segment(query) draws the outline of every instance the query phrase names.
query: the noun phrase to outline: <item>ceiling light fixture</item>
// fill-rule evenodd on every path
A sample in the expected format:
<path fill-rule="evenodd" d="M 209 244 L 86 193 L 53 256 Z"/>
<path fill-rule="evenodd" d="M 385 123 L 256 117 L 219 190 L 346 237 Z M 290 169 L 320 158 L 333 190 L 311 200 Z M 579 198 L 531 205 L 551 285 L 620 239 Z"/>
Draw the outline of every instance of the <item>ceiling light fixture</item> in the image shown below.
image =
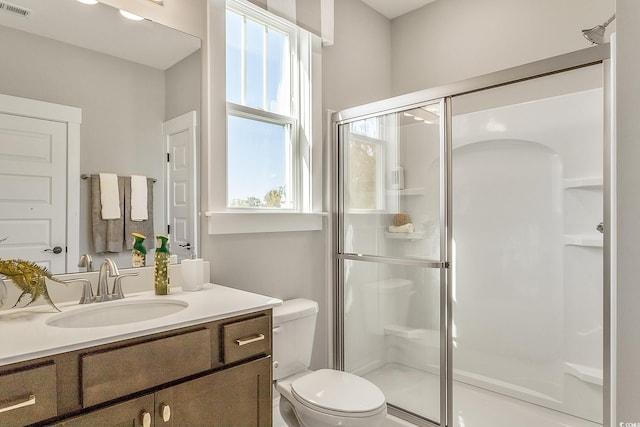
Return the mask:
<path fill-rule="evenodd" d="M 131 20 L 138 21 L 143 20 L 144 18 L 138 15 L 136 15 L 130 12 L 125 11 L 121 9 L 120 10 L 120 14 L 124 17 Z"/>
<path fill-rule="evenodd" d="M 98 1 L 96 0 L 76 0 L 84 4 L 93 5 L 98 3 Z"/>

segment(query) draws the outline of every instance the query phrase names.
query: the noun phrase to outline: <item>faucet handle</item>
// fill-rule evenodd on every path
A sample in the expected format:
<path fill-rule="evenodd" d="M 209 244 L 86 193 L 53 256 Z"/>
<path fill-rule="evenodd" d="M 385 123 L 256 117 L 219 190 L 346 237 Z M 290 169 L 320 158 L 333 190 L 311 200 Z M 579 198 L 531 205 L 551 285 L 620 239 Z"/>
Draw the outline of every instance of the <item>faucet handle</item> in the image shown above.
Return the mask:
<path fill-rule="evenodd" d="M 79 278 L 75 279 L 64 280 L 63 283 L 69 284 L 70 283 L 83 283 L 83 290 L 82 295 L 79 301 L 79 304 L 86 304 L 94 302 L 95 298 L 93 292 L 91 283 L 88 279 Z"/>
<path fill-rule="evenodd" d="M 121 282 L 122 278 L 127 277 L 138 276 L 139 272 L 127 272 L 129 273 L 118 274 L 114 280 L 113 289 L 111 295 L 111 299 L 122 299 L 125 297 L 122 289 Z"/>

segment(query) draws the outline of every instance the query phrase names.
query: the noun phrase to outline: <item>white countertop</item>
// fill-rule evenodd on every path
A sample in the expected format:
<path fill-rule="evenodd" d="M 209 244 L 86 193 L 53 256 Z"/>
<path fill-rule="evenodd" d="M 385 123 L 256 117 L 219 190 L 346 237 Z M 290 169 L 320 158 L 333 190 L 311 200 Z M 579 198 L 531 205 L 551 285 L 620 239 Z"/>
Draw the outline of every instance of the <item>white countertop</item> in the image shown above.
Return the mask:
<path fill-rule="evenodd" d="M 127 294 L 125 300 L 80 305 L 76 302 L 60 304 L 56 304 L 62 312 L 66 313 L 76 310 L 86 310 L 92 307 L 102 307 L 106 304 L 116 304 L 123 301 L 132 302 L 137 300 L 164 299 L 178 300 L 187 303 L 188 307 L 181 311 L 155 319 L 120 325 L 83 328 L 67 328 L 50 326 L 45 322 L 60 313 L 48 305 L 42 305 L 31 308 L 14 309 L 0 312 L 0 366 L 18 362 L 118 341 L 217 320 L 279 306 L 283 300 L 213 284 L 205 284 L 203 290 L 196 292 L 184 292 L 179 288 L 173 288 L 169 296 L 156 296 L 153 291 Z"/>

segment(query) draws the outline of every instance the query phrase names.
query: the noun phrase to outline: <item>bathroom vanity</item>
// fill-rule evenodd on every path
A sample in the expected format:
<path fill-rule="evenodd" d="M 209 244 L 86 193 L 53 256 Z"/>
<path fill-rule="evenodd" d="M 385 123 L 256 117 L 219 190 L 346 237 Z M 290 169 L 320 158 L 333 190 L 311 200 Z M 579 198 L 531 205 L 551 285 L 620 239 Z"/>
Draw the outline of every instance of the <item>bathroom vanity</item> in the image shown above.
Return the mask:
<path fill-rule="evenodd" d="M 150 293 L 131 295 L 124 300 L 80 306 L 76 304 L 62 305 L 60 315 L 47 306 L 8 311 L 0 316 L 0 421 L 1 426 L 19 426 L 31 424 L 61 426 L 112 425 L 147 426 L 216 425 L 270 426 L 272 405 L 271 377 L 272 308 L 280 304 L 280 300 L 216 285 L 206 285 L 202 291 L 190 293 L 177 291 L 167 297 L 157 297 Z M 145 320 L 129 321 L 131 310 L 161 313 L 158 317 Z M 84 327 L 91 309 L 106 326 Z M 157 308 L 170 303 L 184 308 L 166 315 Z"/>

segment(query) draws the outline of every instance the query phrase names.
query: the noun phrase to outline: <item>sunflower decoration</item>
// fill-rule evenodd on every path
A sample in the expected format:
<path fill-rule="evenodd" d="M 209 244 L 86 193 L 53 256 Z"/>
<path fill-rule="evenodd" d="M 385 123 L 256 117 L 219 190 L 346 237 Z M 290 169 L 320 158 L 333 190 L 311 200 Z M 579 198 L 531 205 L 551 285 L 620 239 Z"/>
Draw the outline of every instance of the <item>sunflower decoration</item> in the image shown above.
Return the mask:
<path fill-rule="evenodd" d="M 60 280 L 53 277 L 51 273 L 44 267 L 40 266 L 34 262 L 18 259 L 4 260 L 0 259 L 0 275 L 6 276 L 6 278 L 12 281 L 22 292 L 17 301 L 13 307 L 16 308 L 26 295 L 30 295 L 30 300 L 23 307 L 30 305 L 42 296 L 55 310 L 60 311 L 49 297 L 45 278 L 60 283 L 65 283 Z"/>

